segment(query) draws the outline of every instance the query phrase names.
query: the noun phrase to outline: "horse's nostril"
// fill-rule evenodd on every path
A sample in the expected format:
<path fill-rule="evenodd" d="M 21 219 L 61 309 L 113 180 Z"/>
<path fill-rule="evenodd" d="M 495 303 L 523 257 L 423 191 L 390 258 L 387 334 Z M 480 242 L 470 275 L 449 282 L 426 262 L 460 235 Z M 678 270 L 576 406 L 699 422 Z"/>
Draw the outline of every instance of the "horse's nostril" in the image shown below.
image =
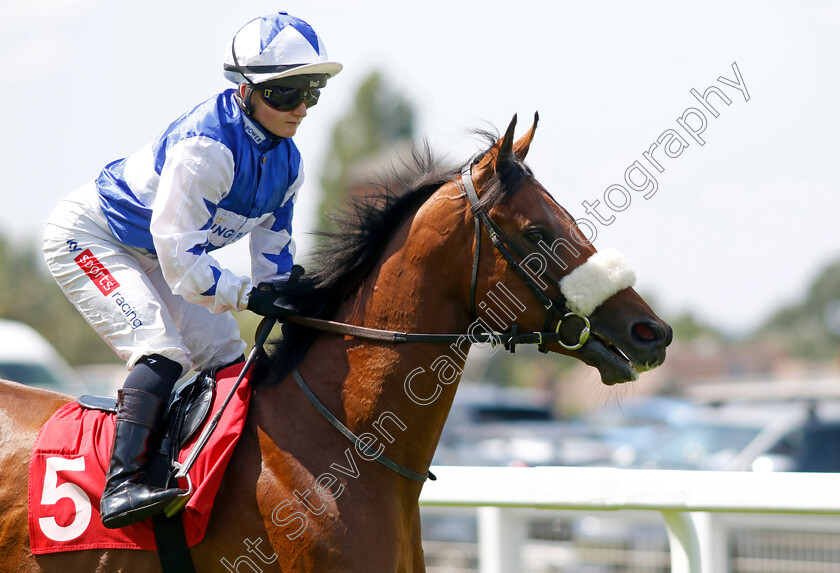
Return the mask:
<path fill-rule="evenodd" d="M 658 342 L 664 340 L 666 336 L 665 328 L 653 322 L 646 323 L 638 322 L 633 325 L 632 330 L 633 337 L 638 341 L 648 343 Z"/>
<path fill-rule="evenodd" d="M 643 340 L 648 341 L 652 340 L 656 338 L 654 331 L 648 326 L 644 324 L 638 323 L 633 326 L 633 332 L 636 337 Z"/>

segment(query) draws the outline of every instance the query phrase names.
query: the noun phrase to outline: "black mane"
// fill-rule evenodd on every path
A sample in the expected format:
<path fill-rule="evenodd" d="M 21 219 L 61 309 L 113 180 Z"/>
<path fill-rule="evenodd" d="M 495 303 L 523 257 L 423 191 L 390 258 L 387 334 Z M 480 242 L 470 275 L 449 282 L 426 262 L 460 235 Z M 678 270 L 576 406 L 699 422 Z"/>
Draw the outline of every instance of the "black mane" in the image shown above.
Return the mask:
<path fill-rule="evenodd" d="M 345 209 L 333 218 L 337 231 L 316 233 L 323 239 L 307 263 L 306 273 L 297 280 L 290 281 L 286 288 L 287 297 L 305 316 L 328 319 L 333 317 L 344 300 L 355 292 L 377 263 L 395 231 L 408 217 L 412 216 L 429 197 L 444 184 L 456 178 L 464 167 L 448 168 L 433 156 L 426 145 L 423 150 L 414 150 L 412 154 L 414 178 L 408 182 L 396 175 L 395 168 L 391 173 L 392 182 L 375 184 L 375 193 L 368 196 L 352 198 Z M 318 333 L 312 329 L 287 323 L 282 326 L 283 337 L 267 344 L 268 355 L 257 362 L 254 379 L 257 384 L 271 384 L 282 380 L 301 360 Z M 503 202 L 511 192 L 518 188 L 530 172 L 525 165 L 517 161 L 516 173 L 505 173 L 502 177 L 494 176 L 483 188 L 480 205 L 488 209 Z M 489 140 L 491 145 L 498 139 L 498 135 L 488 132 L 476 132 Z"/>

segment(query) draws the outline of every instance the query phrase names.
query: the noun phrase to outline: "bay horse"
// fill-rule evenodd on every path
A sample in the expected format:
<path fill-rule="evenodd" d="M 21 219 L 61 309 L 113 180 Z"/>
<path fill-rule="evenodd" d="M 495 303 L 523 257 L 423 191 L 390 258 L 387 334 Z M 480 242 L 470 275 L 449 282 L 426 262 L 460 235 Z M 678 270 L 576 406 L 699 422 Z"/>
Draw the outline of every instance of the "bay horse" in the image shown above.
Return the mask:
<path fill-rule="evenodd" d="M 514 142 L 515 117 L 502 138 L 492 137 L 488 148 L 462 171 L 442 168 L 427 154 L 416 153 L 419 175 L 415 182 L 374 201 L 359 201 L 355 211 L 317 256 L 314 269 L 289 288 L 308 316 L 393 332 L 424 333 L 475 333 L 456 342 L 380 340 L 321 332 L 299 324 L 284 324 L 284 339 L 272 342 L 269 354 L 257 364 L 248 419 L 222 484 L 204 540 L 190 550 L 197 571 L 370 572 L 424 572 L 418 499 L 472 343 L 483 343 L 479 332 L 498 331 L 501 343 L 538 342 L 543 351 L 569 355 L 597 368 L 605 385 L 626 382 L 663 362 L 672 331 L 630 286 L 608 295 L 583 321 L 575 319 L 571 334 L 553 326 L 567 315 L 558 283 L 597 252 L 575 229 L 573 217 L 550 196 L 524 162 L 537 124 L 537 115 L 527 134 Z M 157 554 L 145 551 L 95 550 L 32 556 L 29 552 L 27 525 L 27 467 L 38 428 L 70 397 L 6 382 L 0 388 L 0 570 L 19 572 L 160 572 Z M 354 445 L 336 429 L 302 392 L 301 381 L 358 440 Z M 373 461 L 372 451 L 385 454 L 405 475 Z M 543 250 L 547 269 L 525 256 Z"/>

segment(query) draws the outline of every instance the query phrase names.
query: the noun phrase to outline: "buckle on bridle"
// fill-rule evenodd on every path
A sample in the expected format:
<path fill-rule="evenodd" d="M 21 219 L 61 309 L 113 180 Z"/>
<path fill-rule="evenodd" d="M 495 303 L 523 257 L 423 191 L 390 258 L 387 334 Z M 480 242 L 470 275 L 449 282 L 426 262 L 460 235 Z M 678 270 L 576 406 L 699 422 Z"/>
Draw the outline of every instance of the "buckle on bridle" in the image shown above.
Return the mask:
<path fill-rule="evenodd" d="M 564 320 L 572 316 L 580 318 L 583 322 L 583 326 L 578 335 L 578 340 L 576 344 L 568 345 L 558 336 L 557 342 L 564 348 L 568 350 L 575 350 L 581 348 L 587 341 L 591 332 L 591 325 L 588 317 L 574 312 L 569 312 L 560 319 L 558 321 L 555 333 L 559 335 L 560 328 Z"/>

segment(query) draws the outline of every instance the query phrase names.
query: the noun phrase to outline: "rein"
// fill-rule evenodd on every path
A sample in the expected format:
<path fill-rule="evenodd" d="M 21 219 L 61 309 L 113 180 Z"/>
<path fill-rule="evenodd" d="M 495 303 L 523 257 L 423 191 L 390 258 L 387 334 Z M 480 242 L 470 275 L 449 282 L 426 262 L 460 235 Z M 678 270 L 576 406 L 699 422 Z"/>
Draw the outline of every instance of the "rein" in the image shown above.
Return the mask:
<path fill-rule="evenodd" d="M 470 334 L 444 334 L 408 333 L 397 331 L 376 329 L 327 320 L 300 316 L 289 316 L 282 320 L 328 333 L 344 335 L 366 340 L 390 343 L 447 343 L 468 340 L 472 343 L 479 343 L 502 344 L 513 352 L 516 344 L 533 344 L 542 345 L 549 342 L 559 341 L 559 334 L 538 332 L 530 333 L 518 333 L 514 324 L 510 333 L 488 332 L 478 332 Z"/>

